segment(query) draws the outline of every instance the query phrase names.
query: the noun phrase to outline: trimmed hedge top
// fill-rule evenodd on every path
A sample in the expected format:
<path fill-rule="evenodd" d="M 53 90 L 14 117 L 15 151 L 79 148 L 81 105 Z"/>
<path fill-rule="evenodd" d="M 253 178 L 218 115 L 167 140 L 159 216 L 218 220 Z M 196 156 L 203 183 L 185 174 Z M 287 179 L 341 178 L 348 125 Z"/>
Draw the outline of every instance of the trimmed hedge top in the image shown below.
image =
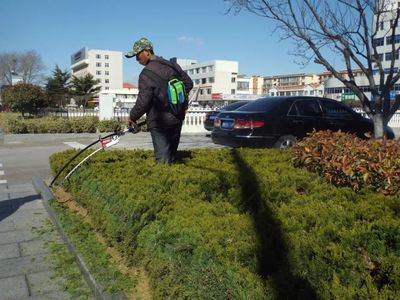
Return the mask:
<path fill-rule="evenodd" d="M 154 164 L 153 151 L 123 151 L 117 150 L 101 152 L 71 176 L 67 186 L 77 200 L 88 209 L 96 227 L 133 263 L 144 264 L 150 275 L 154 299 L 290 299 L 295 298 L 346 299 L 350 298 L 393 299 L 400 297 L 400 200 L 398 196 L 387 197 L 364 190 L 356 194 L 350 188 L 335 188 L 317 175 L 293 167 L 290 152 L 270 149 L 206 149 L 179 152 L 181 163 L 171 166 Z M 55 172 L 76 152 L 70 150 L 51 156 L 51 166 Z"/>

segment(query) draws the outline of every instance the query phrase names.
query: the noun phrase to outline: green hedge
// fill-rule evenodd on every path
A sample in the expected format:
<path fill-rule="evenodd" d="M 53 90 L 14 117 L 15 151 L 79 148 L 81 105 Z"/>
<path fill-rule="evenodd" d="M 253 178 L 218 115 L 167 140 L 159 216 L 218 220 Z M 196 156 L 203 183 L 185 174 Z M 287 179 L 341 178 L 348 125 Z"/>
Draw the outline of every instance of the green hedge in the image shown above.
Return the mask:
<path fill-rule="evenodd" d="M 350 298 L 375 299 L 395 299 L 400 297 L 400 196 L 385 196 L 364 191 L 356 193 L 347 188 L 335 188 L 316 175 L 292 166 L 290 152 L 267 149 L 209 149 L 180 152 L 181 163 L 172 166 L 155 165 L 152 151 L 103 151 L 78 170 L 65 185 L 78 201 L 88 209 L 96 227 L 134 264 L 144 264 L 149 274 L 155 299 L 289 299 L 295 298 L 346 299 Z M 55 172 L 75 151 L 69 151 L 51 156 L 51 166 Z"/>
<path fill-rule="evenodd" d="M 20 115 L 12 113 L 0 113 L 0 126 L 5 133 L 12 133 L 16 134 L 27 133 L 84 133 L 107 132 L 112 132 L 120 130 L 126 124 L 122 124 L 116 120 L 105 120 L 99 121 L 98 117 L 89 116 L 91 117 L 67 118 L 48 117 L 36 118 L 31 118 L 23 119 Z"/>

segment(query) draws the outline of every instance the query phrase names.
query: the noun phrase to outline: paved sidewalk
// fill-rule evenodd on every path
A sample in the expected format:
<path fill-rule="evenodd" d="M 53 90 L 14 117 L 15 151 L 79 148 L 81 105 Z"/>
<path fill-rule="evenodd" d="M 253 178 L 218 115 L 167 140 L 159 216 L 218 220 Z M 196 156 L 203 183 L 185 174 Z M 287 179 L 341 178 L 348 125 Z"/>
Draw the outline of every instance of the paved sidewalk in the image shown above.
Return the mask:
<path fill-rule="evenodd" d="M 62 291 L 56 283 L 61 278 L 55 278 L 54 265 L 45 246 L 46 241 L 56 241 L 61 243 L 61 239 L 56 231 L 44 234 L 39 233 L 41 229 L 49 228 L 49 219 L 48 214 L 43 205 L 43 201 L 36 191 L 31 183 L 10 185 L 0 183 L 0 300 L 13 299 L 71 299 L 70 295 Z"/>

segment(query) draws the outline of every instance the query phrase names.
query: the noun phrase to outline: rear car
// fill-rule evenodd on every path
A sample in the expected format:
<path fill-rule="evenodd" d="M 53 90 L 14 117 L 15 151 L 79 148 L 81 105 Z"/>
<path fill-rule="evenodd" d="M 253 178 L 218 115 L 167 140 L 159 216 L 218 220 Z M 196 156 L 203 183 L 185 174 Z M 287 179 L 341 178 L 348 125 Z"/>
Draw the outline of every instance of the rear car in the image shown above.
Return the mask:
<path fill-rule="evenodd" d="M 373 133 L 374 128 L 371 120 L 365 118 L 340 102 L 325 98 L 297 96 L 299 97 L 267 97 L 252 101 L 234 111 L 222 112 L 217 116 L 214 122 L 214 127 L 211 136 L 214 143 L 234 147 L 264 147 L 289 148 L 293 146 L 297 140 L 302 138 L 314 130 L 328 130 L 336 131 L 340 130 L 346 132 L 353 133 L 360 137 L 364 137 L 367 132 Z M 394 132 L 388 127 L 387 134 L 387 138 L 394 138 Z"/>
<path fill-rule="evenodd" d="M 204 128 L 208 131 L 212 131 L 213 129 L 214 124 L 214 120 L 221 111 L 231 111 L 235 110 L 240 107 L 248 103 L 250 101 L 239 101 L 227 105 L 222 108 L 219 110 L 215 110 L 207 112 L 204 119 Z"/>

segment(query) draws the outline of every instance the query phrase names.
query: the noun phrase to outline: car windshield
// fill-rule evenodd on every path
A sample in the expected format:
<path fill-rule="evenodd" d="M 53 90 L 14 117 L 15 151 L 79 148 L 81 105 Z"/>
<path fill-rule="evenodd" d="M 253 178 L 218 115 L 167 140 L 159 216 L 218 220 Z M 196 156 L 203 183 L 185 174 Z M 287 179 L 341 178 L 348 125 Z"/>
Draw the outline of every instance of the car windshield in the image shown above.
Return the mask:
<path fill-rule="evenodd" d="M 252 101 L 251 101 L 245 105 L 237 109 L 237 111 L 262 111 L 264 112 L 269 110 L 282 100 L 281 98 L 263 98 Z"/>

